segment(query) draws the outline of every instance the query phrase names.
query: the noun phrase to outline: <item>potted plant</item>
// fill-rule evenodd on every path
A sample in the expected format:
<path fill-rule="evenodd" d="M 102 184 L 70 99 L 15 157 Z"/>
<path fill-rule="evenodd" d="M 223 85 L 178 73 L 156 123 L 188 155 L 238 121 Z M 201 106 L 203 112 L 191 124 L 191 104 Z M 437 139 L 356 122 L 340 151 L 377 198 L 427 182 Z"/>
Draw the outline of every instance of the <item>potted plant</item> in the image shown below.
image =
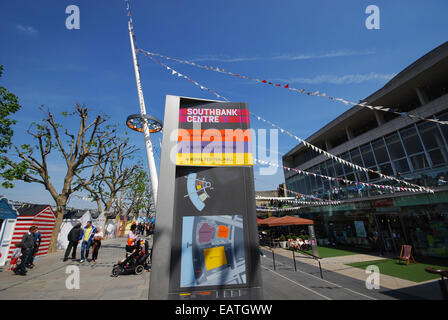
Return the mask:
<path fill-rule="evenodd" d="M 286 248 L 287 244 L 286 237 L 282 234 L 280 237 L 280 244 L 281 248 Z"/>

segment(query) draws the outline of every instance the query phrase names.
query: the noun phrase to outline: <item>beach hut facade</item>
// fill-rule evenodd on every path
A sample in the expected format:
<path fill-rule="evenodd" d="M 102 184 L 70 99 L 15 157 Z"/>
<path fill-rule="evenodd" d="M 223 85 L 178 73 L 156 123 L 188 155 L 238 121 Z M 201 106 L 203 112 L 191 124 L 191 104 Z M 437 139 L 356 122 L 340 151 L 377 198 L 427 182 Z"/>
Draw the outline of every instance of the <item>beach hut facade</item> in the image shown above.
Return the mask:
<path fill-rule="evenodd" d="M 18 213 L 14 207 L 6 198 L 2 197 L 0 200 L 0 267 L 4 266 L 7 260 L 9 251 L 11 246 L 12 238 L 15 226 L 17 221 Z"/>
<path fill-rule="evenodd" d="M 92 217 L 90 211 L 88 210 L 70 209 L 72 210 L 67 210 L 63 217 L 63 219 L 58 236 L 57 249 L 66 249 L 68 245 L 68 241 L 67 236 L 71 229 L 79 222 L 81 222 L 83 228 L 86 225 L 87 221 L 91 221 Z"/>
<path fill-rule="evenodd" d="M 29 228 L 34 225 L 37 226 L 42 238 L 40 246 L 36 256 L 45 255 L 48 253 L 51 238 L 55 224 L 56 216 L 51 206 L 50 205 L 30 204 L 24 204 L 17 208 L 18 215 L 12 238 L 11 244 L 8 255 L 8 260 L 11 257 L 15 243 L 20 243 L 24 234 L 29 231 Z"/>
<path fill-rule="evenodd" d="M 107 223 L 105 223 L 103 231 L 105 238 L 116 238 L 118 234 L 119 222 L 117 225 L 116 219 L 118 215 L 118 213 L 110 212 L 106 213 L 105 214 L 107 218 Z"/>

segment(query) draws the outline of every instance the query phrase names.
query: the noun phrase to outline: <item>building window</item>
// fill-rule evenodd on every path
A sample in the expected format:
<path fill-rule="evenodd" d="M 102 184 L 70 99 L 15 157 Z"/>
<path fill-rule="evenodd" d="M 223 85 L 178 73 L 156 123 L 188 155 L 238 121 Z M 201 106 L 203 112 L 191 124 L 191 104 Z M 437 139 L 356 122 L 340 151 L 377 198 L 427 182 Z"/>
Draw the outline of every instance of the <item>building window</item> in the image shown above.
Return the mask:
<path fill-rule="evenodd" d="M 446 163 L 448 159 L 446 150 L 444 142 L 439 130 L 436 124 L 431 122 L 423 122 L 418 125 L 418 128 L 425 147 L 431 159 L 433 166 L 437 166 Z"/>
<path fill-rule="evenodd" d="M 401 142 L 399 137 L 397 133 L 395 133 L 385 138 L 386 142 L 391 158 L 394 160 L 404 157 L 405 157 L 405 153 Z"/>
<path fill-rule="evenodd" d="M 333 177 L 335 177 L 334 167 L 333 162 L 332 160 L 328 160 L 326 163 L 327 170 L 328 174 L 328 176 Z"/>
<path fill-rule="evenodd" d="M 379 165 L 381 163 L 389 162 L 389 158 L 387 152 L 386 147 L 382 139 L 380 139 L 373 142 L 372 143 L 372 147 L 374 151 L 376 159 Z"/>
<path fill-rule="evenodd" d="M 412 155 L 421 152 L 423 152 L 423 147 L 417 134 L 416 128 L 412 126 L 412 127 L 406 129 L 400 130 L 400 134 L 402 138 L 408 155 Z"/>
<path fill-rule="evenodd" d="M 446 141 L 448 141 L 448 125 L 440 125 L 440 128 L 444 136 Z M 446 113 L 439 116 L 438 115 L 438 119 L 439 119 L 443 121 L 448 121 L 448 113 Z"/>
<path fill-rule="evenodd" d="M 415 170 L 431 168 L 430 167 L 424 154 L 425 153 L 420 153 L 422 154 L 415 155 L 410 157 L 412 164 Z"/>
<path fill-rule="evenodd" d="M 361 147 L 361 151 L 362 157 L 364 161 L 365 166 L 368 167 L 372 166 L 376 166 L 375 159 L 374 159 L 372 150 L 370 144 L 368 144 Z M 377 170 L 376 168 L 373 170 Z"/>
<path fill-rule="evenodd" d="M 361 156 L 359 152 L 358 148 L 351 150 L 350 155 L 351 155 L 352 163 L 357 164 L 355 165 L 363 166 L 362 159 L 361 161 Z"/>
<path fill-rule="evenodd" d="M 307 175 L 305 178 L 305 192 L 303 193 L 307 194 L 311 194 L 311 187 L 310 176 Z"/>
<path fill-rule="evenodd" d="M 353 172 L 353 168 L 350 166 L 344 165 L 344 170 L 346 175 L 348 175 L 348 174 Z M 340 157 L 345 160 L 349 162 L 351 162 L 351 160 L 348 152 L 345 153 L 340 156 Z"/>
<path fill-rule="evenodd" d="M 392 167 L 390 163 L 385 163 L 380 165 L 379 164 L 381 173 L 385 175 L 389 175 L 389 176 L 394 174 Z"/>
<path fill-rule="evenodd" d="M 443 153 L 441 149 L 436 149 L 428 152 L 428 153 L 434 166 L 439 166 L 444 164 L 447 162 L 446 158 L 446 154 L 444 151 Z"/>
<path fill-rule="evenodd" d="M 408 162 L 406 158 L 402 159 L 394 161 L 394 165 L 397 172 L 404 173 L 410 172 L 410 170 Z"/>
<path fill-rule="evenodd" d="M 335 168 L 337 178 L 338 177 L 340 177 L 344 175 L 343 167 L 341 163 L 337 162 L 336 162 L 334 166 Z"/>
<path fill-rule="evenodd" d="M 380 178 L 381 177 L 377 174 L 372 172 L 373 171 L 368 171 L 368 176 L 370 181 L 375 180 Z M 367 168 L 371 170 L 377 171 L 376 165 L 375 167 L 373 167 Z"/>

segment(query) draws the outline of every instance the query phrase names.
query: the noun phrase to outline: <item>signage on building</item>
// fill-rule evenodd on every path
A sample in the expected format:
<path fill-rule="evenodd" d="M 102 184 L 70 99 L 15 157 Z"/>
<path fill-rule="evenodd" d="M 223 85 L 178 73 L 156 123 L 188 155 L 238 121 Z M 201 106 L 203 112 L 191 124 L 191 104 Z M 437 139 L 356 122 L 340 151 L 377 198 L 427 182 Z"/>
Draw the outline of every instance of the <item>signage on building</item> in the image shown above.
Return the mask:
<path fill-rule="evenodd" d="M 365 228 L 364 223 L 363 221 L 354 221 L 354 224 L 357 236 L 360 237 L 365 238 L 367 236 Z"/>
<path fill-rule="evenodd" d="M 394 206 L 393 199 L 379 199 L 381 200 L 376 200 L 371 202 L 371 204 L 372 208 L 385 207 L 390 207 Z"/>
<path fill-rule="evenodd" d="M 367 209 L 371 208 L 371 203 L 367 201 L 363 201 L 361 202 L 356 202 L 354 203 L 355 207 L 355 209 Z"/>
<path fill-rule="evenodd" d="M 247 103 L 226 103 L 171 96 L 167 96 L 160 173 L 159 196 L 157 204 L 150 292 L 149 299 L 261 299 L 262 296 L 256 213 L 252 155 L 250 147 L 251 141 Z M 177 131 L 176 139 L 172 139 L 172 131 Z M 175 160 L 171 157 L 175 149 Z"/>

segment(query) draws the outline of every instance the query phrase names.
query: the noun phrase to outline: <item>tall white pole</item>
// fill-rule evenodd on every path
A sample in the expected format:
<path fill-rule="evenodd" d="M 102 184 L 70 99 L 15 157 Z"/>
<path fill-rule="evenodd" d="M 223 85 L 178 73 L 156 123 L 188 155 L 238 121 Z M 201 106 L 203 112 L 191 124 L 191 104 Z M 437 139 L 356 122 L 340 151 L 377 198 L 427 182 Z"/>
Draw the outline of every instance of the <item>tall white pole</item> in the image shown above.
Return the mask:
<path fill-rule="evenodd" d="M 158 183 L 158 179 L 154 157 L 153 149 L 150 137 L 149 129 L 146 121 L 143 117 L 143 129 L 146 151 L 149 170 L 151 182 L 152 194 L 154 203 L 156 206 L 157 197 Z M 140 108 L 140 112 L 142 117 L 146 114 L 146 110 L 140 78 L 140 76 L 137 58 L 135 51 L 134 41 L 132 31 L 131 24 L 129 21 L 128 24 L 130 38 L 134 68 L 137 88 Z"/>

